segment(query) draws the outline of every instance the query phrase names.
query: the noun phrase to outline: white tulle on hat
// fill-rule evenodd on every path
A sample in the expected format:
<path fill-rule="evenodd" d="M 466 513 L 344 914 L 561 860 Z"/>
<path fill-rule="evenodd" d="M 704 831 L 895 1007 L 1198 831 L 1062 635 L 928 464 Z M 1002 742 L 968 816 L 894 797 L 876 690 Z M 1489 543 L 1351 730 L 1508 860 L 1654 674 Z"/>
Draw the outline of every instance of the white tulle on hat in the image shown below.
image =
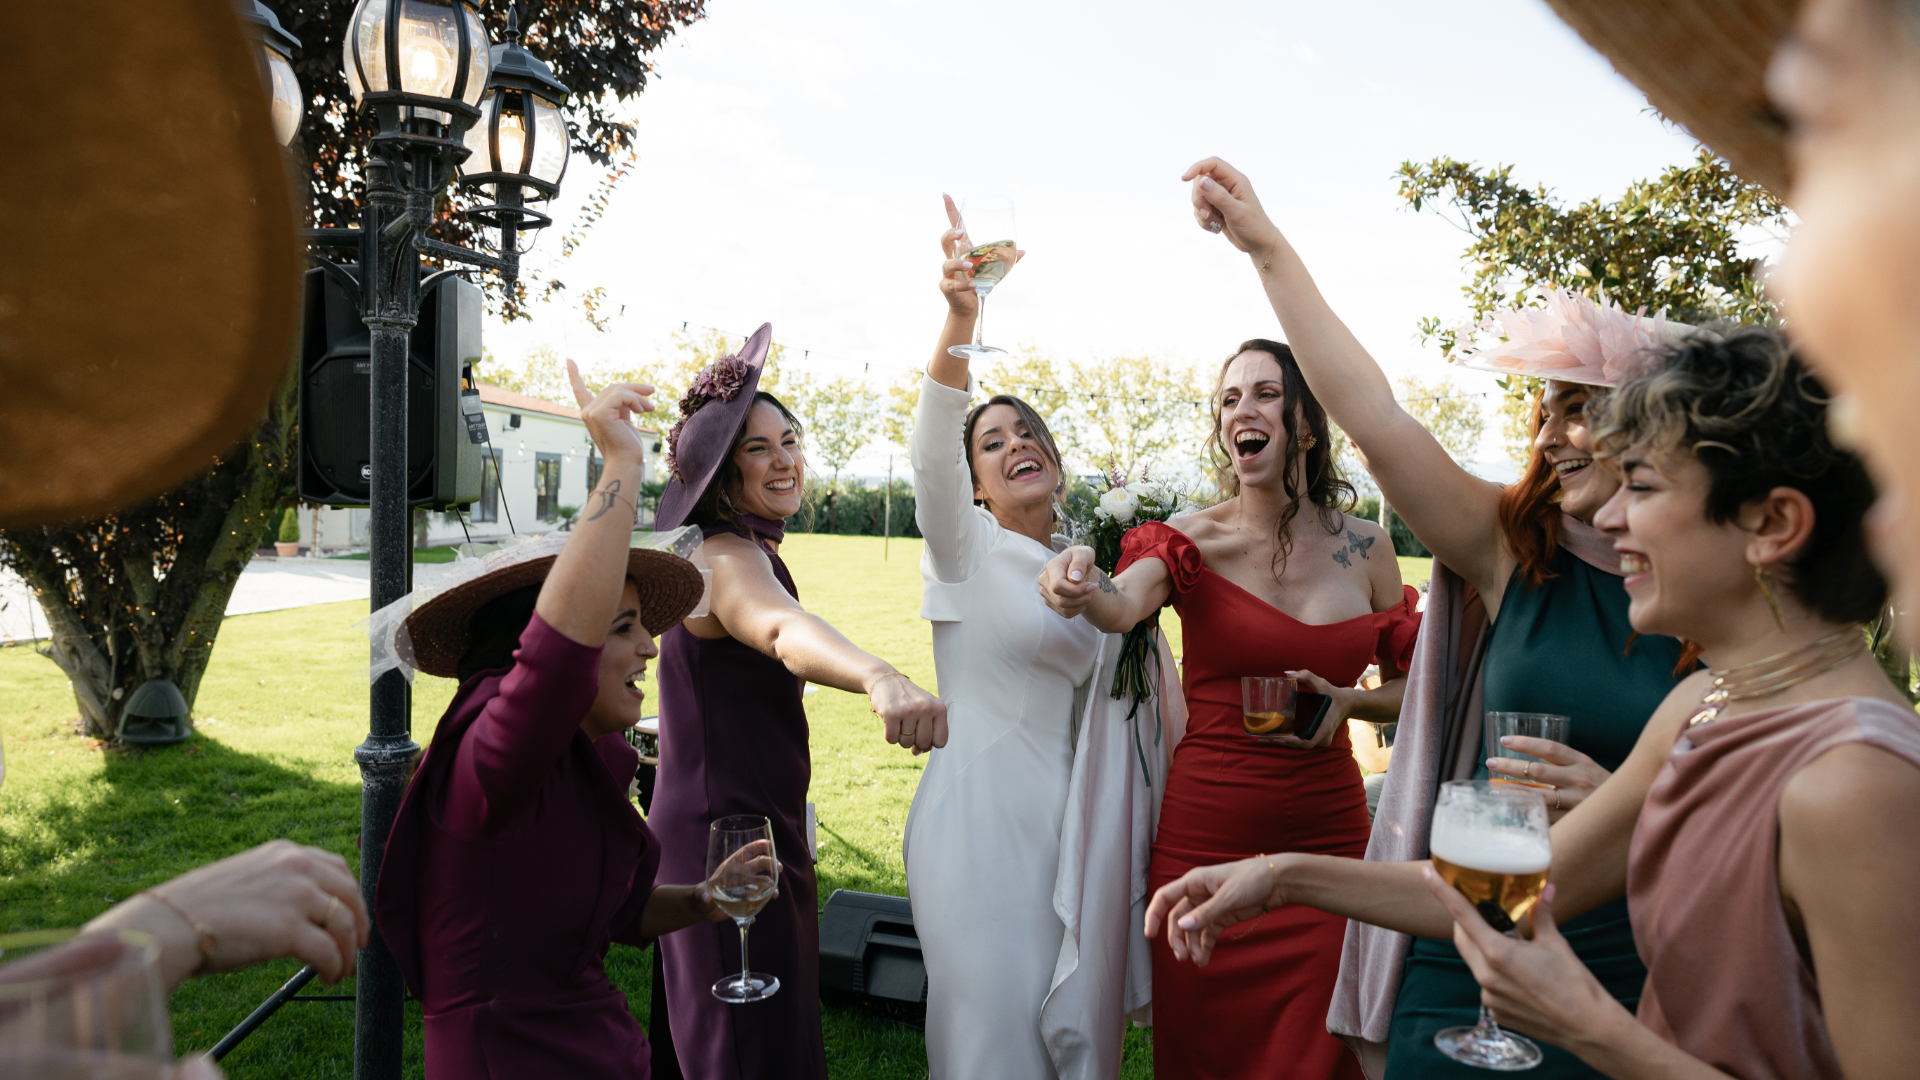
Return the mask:
<path fill-rule="evenodd" d="M 1479 329 L 1485 332 L 1502 334 L 1506 341 L 1472 351 L 1461 362 L 1465 367 L 1599 386 L 1616 386 L 1655 349 L 1677 341 L 1694 327 L 1666 319 L 1665 310 L 1647 318 L 1644 307 L 1631 314 L 1602 294 L 1602 304 L 1569 289 L 1550 289 L 1543 292 L 1544 307 L 1496 311 Z"/>

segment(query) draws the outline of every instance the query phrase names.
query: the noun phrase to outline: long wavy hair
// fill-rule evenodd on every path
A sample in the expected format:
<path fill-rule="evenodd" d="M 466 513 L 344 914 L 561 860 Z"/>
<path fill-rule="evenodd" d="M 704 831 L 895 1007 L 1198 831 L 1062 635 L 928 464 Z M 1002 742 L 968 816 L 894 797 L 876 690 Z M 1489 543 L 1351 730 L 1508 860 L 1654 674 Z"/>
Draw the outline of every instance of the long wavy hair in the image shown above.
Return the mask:
<path fill-rule="evenodd" d="M 1555 575 L 1551 570 L 1551 562 L 1558 549 L 1560 484 L 1552 464 L 1535 445 L 1525 471 L 1519 480 L 1503 489 L 1497 505 L 1497 523 L 1508 549 L 1515 557 L 1518 569 L 1529 586 L 1536 588 Z M 1530 445 L 1536 442 L 1546 418 L 1543 385 L 1533 395 L 1528 433 Z M 1587 408 L 1591 416 L 1605 391 L 1602 387 L 1592 387 Z"/>
<path fill-rule="evenodd" d="M 1218 488 L 1227 498 L 1240 495 L 1240 483 L 1233 457 L 1224 441 L 1221 392 L 1229 366 L 1244 352 L 1257 351 L 1272 355 L 1281 370 L 1283 401 L 1281 444 L 1283 488 L 1287 501 L 1276 524 L 1273 572 L 1277 581 L 1283 571 L 1292 547 L 1291 527 L 1303 503 L 1313 506 L 1318 520 L 1331 536 L 1338 533 L 1357 499 L 1356 489 L 1338 471 L 1331 428 L 1324 408 L 1312 393 L 1288 345 L 1267 339 L 1250 339 L 1240 344 L 1222 363 L 1212 400 L 1213 427 L 1206 446 Z M 1301 436 L 1311 436 L 1311 444 L 1304 450 L 1300 447 Z M 1304 478 L 1305 488 L 1301 490 L 1297 476 Z M 1304 456 L 1304 469 L 1295 467 Z"/>

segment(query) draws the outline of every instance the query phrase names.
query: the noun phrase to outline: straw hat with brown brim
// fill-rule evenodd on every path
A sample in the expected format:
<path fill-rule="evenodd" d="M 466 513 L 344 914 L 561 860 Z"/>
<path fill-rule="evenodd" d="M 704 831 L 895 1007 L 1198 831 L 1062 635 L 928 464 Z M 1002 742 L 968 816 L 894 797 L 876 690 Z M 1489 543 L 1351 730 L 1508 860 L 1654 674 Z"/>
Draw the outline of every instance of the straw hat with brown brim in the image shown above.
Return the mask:
<path fill-rule="evenodd" d="M 413 611 L 404 621 L 414 668 L 436 676 L 456 678 L 459 662 L 469 643 L 473 616 L 482 606 L 503 594 L 544 581 L 568 537 L 559 535 L 534 539 L 487 555 L 475 576 L 442 591 Z M 630 549 L 626 575 L 636 583 L 641 607 L 640 621 L 654 637 L 675 625 L 693 611 L 703 595 L 705 583 L 701 572 L 686 558 L 667 550 L 638 546 Z"/>
<path fill-rule="evenodd" d="M 0 493 L 0 529 L 80 520 L 143 501 L 204 471 L 256 426 L 286 374 L 296 341 L 300 271 L 290 179 L 269 117 L 269 99 L 232 0 L 66 0 L 0 4 L 0 41 L 6 41 L 0 95 L 17 105 L 0 112 L 0 199 L 9 225 L 0 266 Z"/>
<path fill-rule="evenodd" d="M 1550 0 L 1548 5 L 1590 45 L 1610 60 L 1617 71 L 1645 93 L 1648 103 L 1722 157 L 1742 176 L 1784 198 L 1791 179 L 1784 146 L 1785 124 L 1766 94 L 1765 77 L 1775 49 L 1788 32 L 1801 0 Z"/>

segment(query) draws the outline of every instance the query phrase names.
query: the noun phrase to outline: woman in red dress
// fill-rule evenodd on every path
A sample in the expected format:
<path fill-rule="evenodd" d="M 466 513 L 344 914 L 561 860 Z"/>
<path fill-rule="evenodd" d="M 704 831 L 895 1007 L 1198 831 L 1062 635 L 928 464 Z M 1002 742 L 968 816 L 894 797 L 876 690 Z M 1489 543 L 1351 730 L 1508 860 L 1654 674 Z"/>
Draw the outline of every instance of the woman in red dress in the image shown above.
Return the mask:
<path fill-rule="evenodd" d="M 1402 585 L 1392 545 L 1379 525 L 1345 515 L 1354 491 L 1337 473 L 1327 421 L 1284 344 L 1257 339 L 1244 343 L 1224 365 L 1214 399 L 1215 424 L 1210 444 L 1225 501 L 1168 524 L 1147 523 L 1125 533 L 1120 564 L 1111 580 L 1096 568 L 1090 548 L 1071 548 L 1050 562 L 1040 585 L 1051 607 L 1066 617 L 1083 614 L 1104 632 L 1123 631 L 1169 602 L 1182 616 L 1189 726 L 1175 750 L 1149 870 L 1151 890 L 1221 858 L 1299 851 L 1362 858 L 1371 826 L 1345 721 L 1395 719 L 1417 628 L 1416 591 Z M 1157 1076 L 1204 1077 L 1361 1078 L 1357 1061 L 1325 1028 L 1345 930 L 1345 919 L 1291 905 L 1268 913 L 1218 948 L 1206 968 L 1174 962 L 1164 939 L 1154 942 L 1154 1057 Z M 1312 741 L 1254 739 L 1243 731 L 1241 677 L 1295 675 L 1301 688 L 1329 695 L 1333 703 Z M 1386 682 L 1375 691 L 1352 689 L 1369 663 L 1378 660 Z"/>

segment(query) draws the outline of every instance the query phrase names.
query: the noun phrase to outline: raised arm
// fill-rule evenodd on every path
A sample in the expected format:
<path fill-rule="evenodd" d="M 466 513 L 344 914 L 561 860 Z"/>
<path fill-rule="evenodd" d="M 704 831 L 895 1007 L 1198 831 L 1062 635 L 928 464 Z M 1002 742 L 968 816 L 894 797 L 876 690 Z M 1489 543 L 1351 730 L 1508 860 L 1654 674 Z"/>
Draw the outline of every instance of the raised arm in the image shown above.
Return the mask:
<path fill-rule="evenodd" d="M 971 473 L 962 441 L 965 417 L 971 402 L 971 379 L 968 359 L 951 354 L 950 347 L 971 342 L 980 304 L 967 273 L 970 264 L 958 256 L 966 251 L 958 211 L 950 197 L 943 196 L 951 227 L 939 238 L 943 258 L 940 291 L 948 306 L 948 314 L 925 374 L 915 411 L 910 450 L 916 494 L 915 514 L 934 573 L 943 582 L 960 582 L 972 575 L 986 523 L 973 507 Z"/>
<path fill-rule="evenodd" d="M 804 610 L 775 577 L 768 557 L 747 538 L 719 533 L 707 539 L 703 551 L 713 573 L 711 611 L 722 632 L 775 659 L 802 680 L 868 696 L 875 712 L 885 720 L 888 741 L 915 748 L 915 753 L 946 744 L 946 706 L 886 662 L 862 650 L 824 620 Z"/>
<path fill-rule="evenodd" d="M 1495 517 L 1500 488 L 1463 470 L 1422 426 L 1396 403 L 1386 375 L 1326 302 L 1300 258 L 1262 208 L 1247 178 L 1217 157 L 1194 164 L 1182 179 L 1193 180 L 1194 211 L 1203 228 L 1223 234 L 1236 248 L 1249 254 L 1301 369 L 1317 398 L 1358 448 L 1387 500 L 1427 547 L 1497 604 L 1513 564 L 1501 541 Z"/>

